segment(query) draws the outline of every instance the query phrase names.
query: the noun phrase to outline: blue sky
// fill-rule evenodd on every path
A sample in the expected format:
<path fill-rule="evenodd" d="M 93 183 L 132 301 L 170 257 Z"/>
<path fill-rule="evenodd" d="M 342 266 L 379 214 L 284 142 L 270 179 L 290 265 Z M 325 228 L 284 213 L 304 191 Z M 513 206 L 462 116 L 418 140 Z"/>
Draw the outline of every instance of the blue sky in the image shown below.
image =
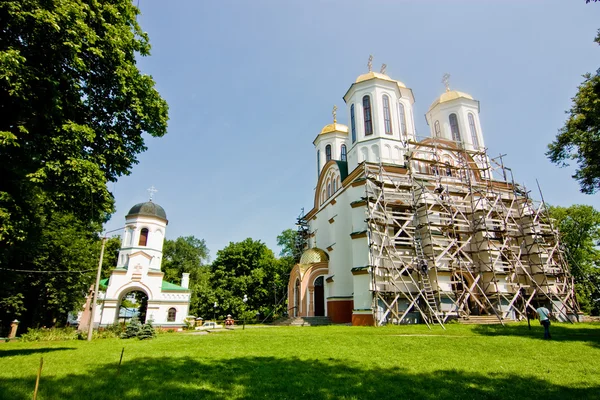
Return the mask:
<path fill-rule="evenodd" d="M 131 174 L 108 186 L 115 196 L 117 210 L 104 229 L 120 228 L 131 205 L 148 200 L 147 188 L 153 185 L 159 190 L 153 200 L 164 207 L 169 219 L 167 238 L 192 235 L 205 240 L 213 258 L 226 244 L 250 237 L 264 242 L 277 253 L 276 235 L 293 225 L 303 206 L 307 212 L 312 206 L 316 175 L 315 151 L 312 142 L 323 126 L 331 122 L 331 108 L 338 105 L 338 121 L 348 124 L 347 111 L 342 97 L 357 76 L 366 72 L 369 53 L 374 55 L 374 71 L 386 62 L 388 75 L 405 83 L 415 94 L 414 118 L 419 136 L 429 134 L 424 115 L 432 101 L 443 92 L 442 74 L 451 73 L 450 88 L 468 93 L 481 102 L 480 120 L 489 155 L 507 154 L 505 164 L 513 169 L 516 181 L 525 184 L 539 199 L 535 179 L 539 180 L 546 202 L 556 205 L 589 204 L 600 210 L 600 195 L 583 195 L 571 176 L 573 169 L 555 167 L 543 154 L 563 123 L 583 74 L 600 68 L 600 47 L 592 41 L 600 25 L 600 4 L 585 4 L 585 0 L 409 1 L 268 1 L 140 0 L 140 25 L 150 36 L 152 55 L 139 61 L 140 70 L 152 76 L 171 110 L 167 136 L 147 139 L 148 150 L 141 155 Z"/>

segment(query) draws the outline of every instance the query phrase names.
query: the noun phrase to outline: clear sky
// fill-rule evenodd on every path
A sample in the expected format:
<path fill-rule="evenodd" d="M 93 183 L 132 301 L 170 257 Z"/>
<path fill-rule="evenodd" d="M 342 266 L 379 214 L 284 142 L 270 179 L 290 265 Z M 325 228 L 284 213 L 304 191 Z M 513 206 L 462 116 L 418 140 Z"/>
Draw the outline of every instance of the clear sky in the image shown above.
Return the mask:
<path fill-rule="evenodd" d="M 592 41 L 600 25 L 600 4 L 585 4 L 585 0 L 407 1 L 394 0 L 270 1 L 140 0 L 140 25 L 149 35 L 153 54 L 139 61 L 142 72 L 152 75 L 171 112 L 167 136 L 147 139 L 148 150 L 141 155 L 131 174 L 108 186 L 115 196 L 117 210 L 105 229 L 120 228 L 131 205 L 148 200 L 148 188 L 153 185 L 158 189 L 153 200 L 165 208 L 169 221 L 167 238 L 192 235 L 205 240 L 213 258 L 226 244 L 250 237 L 264 242 L 277 253 L 276 235 L 293 225 L 302 208 L 311 210 L 316 179 L 316 158 L 312 141 L 325 124 L 331 123 L 331 108 L 338 105 L 338 122 L 348 124 L 347 109 L 342 97 L 358 75 L 366 72 L 369 53 L 374 55 L 374 71 L 386 62 L 388 75 L 405 83 L 415 94 L 414 118 L 419 136 L 430 133 L 424 115 L 432 101 L 443 92 L 442 74 L 451 73 L 450 88 L 468 93 L 480 101 L 482 130 L 490 155 L 506 154 L 505 164 L 513 169 L 516 181 L 525 184 L 539 200 L 535 180 L 539 180 L 546 201 L 552 205 L 590 204 L 600 210 L 600 195 L 583 195 L 571 176 L 573 169 L 555 167 L 543 154 L 563 123 L 583 74 L 600 68 L 600 47 Z"/>

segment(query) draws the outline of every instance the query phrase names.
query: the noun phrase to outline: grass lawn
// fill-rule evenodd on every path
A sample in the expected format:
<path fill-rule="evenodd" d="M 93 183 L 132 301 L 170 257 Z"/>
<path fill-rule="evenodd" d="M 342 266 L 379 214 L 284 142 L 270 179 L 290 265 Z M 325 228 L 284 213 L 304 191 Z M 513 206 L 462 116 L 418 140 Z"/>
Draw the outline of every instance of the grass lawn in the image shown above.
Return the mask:
<path fill-rule="evenodd" d="M 600 324 L 554 324 L 551 328 L 553 341 L 543 341 L 543 328 L 536 323 L 529 331 L 526 324 L 511 324 L 506 327 L 447 325 L 445 331 L 438 327 L 429 330 L 426 326 L 352 327 L 345 326 L 248 328 L 201 335 L 185 333 L 163 334 L 150 341 L 107 339 L 92 342 L 74 341 L 26 343 L 0 343 L 0 399 L 31 399 L 40 358 L 45 358 L 38 399 L 297 399 L 600 399 Z M 115 373 L 123 346 L 125 350 L 120 374 Z"/>

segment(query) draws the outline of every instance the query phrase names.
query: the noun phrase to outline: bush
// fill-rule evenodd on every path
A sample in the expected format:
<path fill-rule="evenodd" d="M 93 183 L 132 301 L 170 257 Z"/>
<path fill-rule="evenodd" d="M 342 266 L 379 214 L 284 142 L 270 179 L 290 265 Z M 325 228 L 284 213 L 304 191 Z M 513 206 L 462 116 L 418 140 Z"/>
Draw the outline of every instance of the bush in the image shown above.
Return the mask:
<path fill-rule="evenodd" d="M 141 340 L 146 339 L 151 339 L 155 337 L 156 335 L 155 329 L 153 327 L 150 320 L 147 323 L 142 326 L 140 331 L 138 333 L 137 338 Z"/>
<path fill-rule="evenodd" d="M 120 334 L 120 338 L 123 339 L 128 339 L 134 337 L 136 337 L 140 331 L 142 327 L 138 318 L 134 316 L 126 326 L 125 331 Z"/>
<path fill-rule="evenodd" d="M 66 328 L 31 328 L 27 330 L 27 332 L 21 335 L 21 339 L 23 342 L 44 341 L 78 340 L 79 335 L 77 330 L 71 327 Z"/>
<path fill-rule="evenodd" d="M 155 338 L 156 334 L 155 330 L 150 321 L 142 325 L 137 317 L 134 317 L 126 327 L 124 332 L 120 333 L 120 338 L 125 339 L 136 337 L 141 340 Z"/>

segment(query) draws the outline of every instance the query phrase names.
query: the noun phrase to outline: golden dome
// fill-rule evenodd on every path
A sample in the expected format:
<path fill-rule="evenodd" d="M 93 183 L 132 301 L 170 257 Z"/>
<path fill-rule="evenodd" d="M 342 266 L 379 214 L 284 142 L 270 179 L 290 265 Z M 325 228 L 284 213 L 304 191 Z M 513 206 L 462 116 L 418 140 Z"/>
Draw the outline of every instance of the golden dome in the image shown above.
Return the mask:
<path fill-rule="evenodd" d="M 355 83 L 359 83 L 365 81 L 373 79 L 379 79 L 391 82 L 393 82 L 397 83 L 398 87 L 402 88 L 406 88 L 406 86 L 402 82 L 395 80 L 384 74 L 371 71 L 369 72 L 361 75 L 356 79 Z"/>
<path fill-rule="evenodd" d="M 348 126 L 342 124 L 336 123 L 332 123 L 334 124 L 328 124 L 321 130 L 320 135 L 334 132 L 338 132 L 348 134 L 349 128 L 348 130 Z"/>
<path fill-rule="evenodd" d="M 318 248 L 312 248 L 303 252 L 299 264 L 311 264 L 323 262 L 328 262 L 329 258 L 328 254 L 324 251 Z"/>
<path fill-rule="evenodd" d="M 474 100 L 472 96 L 466 93 L 458 91 L 452 90 L 454 91 L 447 91 L 443 93 L 440 97 L 433 102 L 429 108 L 429 110 L 430 110 L 439 104 L 450 101 L 460 98 L 465 98 L 470 100 Z"/>

